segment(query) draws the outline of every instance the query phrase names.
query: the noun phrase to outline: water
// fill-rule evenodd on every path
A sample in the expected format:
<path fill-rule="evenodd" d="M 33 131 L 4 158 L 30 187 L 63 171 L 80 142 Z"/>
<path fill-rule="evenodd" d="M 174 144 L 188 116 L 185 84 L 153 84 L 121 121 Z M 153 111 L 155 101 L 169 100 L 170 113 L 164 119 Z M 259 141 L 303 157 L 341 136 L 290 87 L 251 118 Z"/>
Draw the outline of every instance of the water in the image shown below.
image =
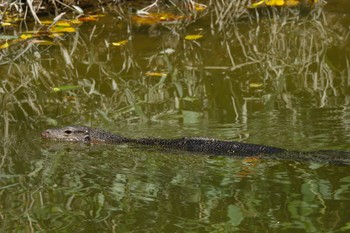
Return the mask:
<path fill-rule="evenodd" d="M 120 19 L 120 11 L 115 11 L 106 15 L 96 22 L 88 22 L 79 26 L 76 32 L 63 34 L 56 46 L 19 43 L 1 51 L 0 112 L 1 116 L 0 203 L 1 231 L 8 232 L 347 232 L 350 227 L 348 206 L 350 179 L 349 166 L 339 166 L 323 163 L 253 158 L 249 159 L 224 157 L 131 145 L 83 145 L 45 142 L 40 139 L 40 132 L 45 128 L 73 124 L 91 125 L 129 137 L 151 137 L 172 138 L 188 136 L 200 136 L 262 144 L 304 151 L 327 150 L 350 150 L 349 141 L 350 110 L 348 106 L 349 70 L 348 24 L 350 15 L 345 1 L 331 1 L 328 7 L 301 14 L 293 10 L 267 12 L 258 19 L 247 13 L 238 14 L 239 4 L 207 1 L 208 10 L 177 24 L 150 26 L 140 26 L 130 21 L 127 10 Z M 81 88 L 54 92 L 50 88 L 77 84 Z M 200 34 L 204 37 L 193 42 L 182 39 L 189 34 Z M 128 39 L 127 45 L 116 47 L 110 43 Z M 166 73 L 161 77 L 146 73 Z"/>

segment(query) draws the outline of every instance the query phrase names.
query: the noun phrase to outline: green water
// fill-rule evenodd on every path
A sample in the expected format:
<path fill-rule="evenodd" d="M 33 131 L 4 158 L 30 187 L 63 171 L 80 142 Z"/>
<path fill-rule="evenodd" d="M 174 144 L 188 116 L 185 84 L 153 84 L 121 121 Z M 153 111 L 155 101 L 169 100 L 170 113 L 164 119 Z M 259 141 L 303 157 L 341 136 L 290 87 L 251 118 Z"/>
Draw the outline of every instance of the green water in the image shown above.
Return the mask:
<path fill-rule="evenodd" d="M 0 51 L 0 113 L 2 117 L 0 147 L 0 232 L 348 232 L 350 228 L 350 167 L 288 160 L 250 160 L 128 145 L 83 145 L 45 142 L 40 139 L 40 132 L 46 128 L 75 124 L 97 127 L 130 137 L 153 137 L 172 138 L 188 136 L 200 136 L 268 145 L 303 151 L 326 150 L 349 150 L 350 110 L 349 105 L 350 67 L 348 59 L 350 54 L 349 39 L 350 4 L 345 1 L 330 1 L 328 6 L 301 13 L 297 10 L 266 11 L 257 19 L 254 13 L 243 12 L 240 4 L 229 1 L 203 1 L 209 8 L 178 23 L 148 26 L 136 25 L 129 17 L 132 11 L 116 9 L 95 22 L 87 22 L 78 27 L 76 32 L 66 34 L 55 40 L 59 45 L 48 46 L 26 43 L 16 44 Z M 78 89 L 55 92 L 50 88 L 78 84 Z M 183 39 L 188 34 L 202 34 L 203 38 L 193 41 Z M 110 43 L 128 39 L 127 45 L 116 47 Z M 4 30 L 3 34 L 18 33 L 25 29 Z M 162 77 L 147 75 L 147 72 L 165 73 Z"/>

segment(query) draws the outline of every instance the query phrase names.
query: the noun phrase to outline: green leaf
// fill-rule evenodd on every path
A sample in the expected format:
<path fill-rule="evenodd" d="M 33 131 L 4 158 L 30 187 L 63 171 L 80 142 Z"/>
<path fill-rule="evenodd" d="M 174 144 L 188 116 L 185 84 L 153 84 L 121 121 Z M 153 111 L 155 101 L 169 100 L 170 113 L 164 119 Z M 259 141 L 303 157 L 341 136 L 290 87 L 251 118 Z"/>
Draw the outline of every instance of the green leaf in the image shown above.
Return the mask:
<path fill-rule="evenodd" d="M 18 39 L 18 36 L 8 35 L 0 35 L 0 40 L 16 39 Z"/>

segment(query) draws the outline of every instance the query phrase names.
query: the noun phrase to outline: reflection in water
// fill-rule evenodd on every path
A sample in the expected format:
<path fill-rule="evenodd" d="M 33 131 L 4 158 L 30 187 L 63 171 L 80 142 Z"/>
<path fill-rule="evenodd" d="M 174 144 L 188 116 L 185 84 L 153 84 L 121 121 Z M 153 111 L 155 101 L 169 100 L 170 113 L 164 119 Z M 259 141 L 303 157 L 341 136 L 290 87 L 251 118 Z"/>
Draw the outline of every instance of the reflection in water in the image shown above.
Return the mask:
<path fill-rule="evenodd" d="M 93 147 L 77 145 L 39 145 L 39 132 L 48 125 L 84 124 L 91 125 L 131 137 L 157 136 L 166 138 L 189 136 L 204 136 L 263 144 L 297 150 L 349 149 L 349 108 L 348 15 L 339 15 L 336 10 L 326 11 L 316 8 L 310 12 L 299 14 L 299 9 L 268 10 L 257 17 L 255 12 L 251 13 L 238 1 L 207 1 L 209 7 L 207 11 L 190 16 L 180 23 L 149 26 L 137 25 L 129 20 L 130 11 L 120 8 L 96 22 L 83 24 L 73 33 L 62 36 L 59 46 L 43 47 L 36 44 L 20 44 L 0 51 L 1 58 L 0 109 L 2 131 L 0 169 L 0 225 L 4 232 L 20 231 L 91 232 L 231 232 L 235 230 L 245 232 L 319 232 L 344 231 L 348 230 L 348 208 L 350 180 L 349 167 L 281 160 L 248 160 L 200 155 L 127 146 L 99 146 Z M 81 85 L 79 89 L 52 93 L 51 88 L 66 85 Z M 184 39 L 187 34 L 202 34 L 203 38 L 193 41 Z M 129 40 L 124 46 L 116 47 L 110 43 Z M 37 26 L 27 25 L 35 30 Z"/>
<path fill-rule="evenodd" d="M 271 231 L 279 229 L 288 232 L 305 229 L 306 225 L 315 231 L 327 231 L 344 227 L 349 213 L 345 207 L 350 197 L 348 167 L 341 167 L 298 162 L 269 160 L 246 160 L 223 157 L 211 157 L 186 153 L 160 152 L 129 147 L 93 146 L 78 149 L 74 144 L 74 151 L 48 147 L 41 149 L 41 158 L 32 159 L 31 170 L 18 177 L 3 173 L 1 182 L 2 217 L 7 223 L 4 229 L 9 232 L 16 228 L 26 232 L 37 228 L 54 231 L 74 231 L 78 229 L 85 231 L 155 231 L 160 228 L 167 232 L 182 231 L 186 232 L 190 231 L 203 232 L 241 230 L 255 231 L 262 228 Z M 328 220 L 337 216 L 337 220 L 332 223 Z"/>

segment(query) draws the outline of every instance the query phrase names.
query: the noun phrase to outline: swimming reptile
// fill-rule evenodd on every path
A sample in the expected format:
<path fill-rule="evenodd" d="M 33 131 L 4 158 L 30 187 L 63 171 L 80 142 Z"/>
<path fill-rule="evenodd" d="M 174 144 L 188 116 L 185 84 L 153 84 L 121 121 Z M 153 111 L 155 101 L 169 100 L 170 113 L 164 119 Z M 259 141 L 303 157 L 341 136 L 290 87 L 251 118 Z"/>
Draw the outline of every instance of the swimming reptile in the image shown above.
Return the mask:
<path fill-rule="evenodd" d="M 220 140 L 208 138 L 186 137 L 174 139 L 146 138 L 138 138 L 136 139 L 123 137 L 103 130 L 82 126 L 66 126 L 68 127 L 48 129 L 42 132 L 41 137 L 45 139 L 60 141 L 65 141 L 90 144 L 121 144 L 128 143 L 160 147 L 193 152 L 201 152 L 206 154 L 232 156 L 239 157 L 256 157 L 267 158 L 286 159 L 300 161 L 312 161 L 324 163 L 341 164 L 350 164 L 350 152 L 328 150 L 309 152 L 292 151 L 276 147 L 262 145 Z"/>

